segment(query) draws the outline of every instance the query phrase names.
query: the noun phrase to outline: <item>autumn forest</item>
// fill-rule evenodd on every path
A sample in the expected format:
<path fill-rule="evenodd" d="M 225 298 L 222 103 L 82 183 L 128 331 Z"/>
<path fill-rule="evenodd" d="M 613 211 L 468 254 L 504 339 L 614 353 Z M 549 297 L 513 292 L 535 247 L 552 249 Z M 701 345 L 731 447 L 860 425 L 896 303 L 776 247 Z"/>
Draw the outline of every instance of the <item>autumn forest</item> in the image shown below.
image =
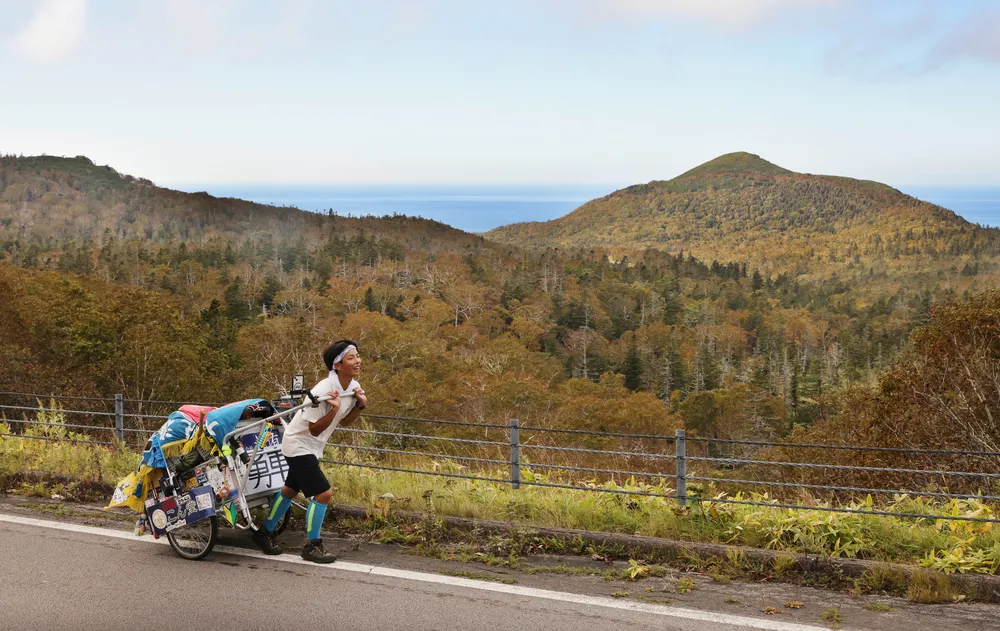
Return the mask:
<path fill-rule="evenodd" d="M 379 414 L 501 422 L 513 417 L 538 426 L 663 433 L 682 427 L 703 437 L 780 439 L 791 434 L 886 444 L 934 443 L 996 449 L 997 432 L 983 425 L 973 404 L 953 418 L 930 404 L 934 391 L 952 398 L 970 385 L 925 378 L 964 356 L 981 362 L 980 386 L 988 382 L 994 331 L 1000 323 L 992 294 L 1000 258 L 1000 232 L 970 224 L 951 213 L 876 183 L 796 174 L 746 154 L 730 154 L 669 181 L 631 187 L 590 203 L 554 222 L 507 226 L 480 237 L 435 222 L 401 216 L 352 218 L 168 190 L 82 158 L 0 156 L 0 345 L 0 390 L 90 395 L 123 392 L 128 398 L 214 401 L 276 394 L 300 371 L 310 382 L 325 372 L 319 353 L 334 338 L 356 339 L 366 362 L 363 381 Z"/>

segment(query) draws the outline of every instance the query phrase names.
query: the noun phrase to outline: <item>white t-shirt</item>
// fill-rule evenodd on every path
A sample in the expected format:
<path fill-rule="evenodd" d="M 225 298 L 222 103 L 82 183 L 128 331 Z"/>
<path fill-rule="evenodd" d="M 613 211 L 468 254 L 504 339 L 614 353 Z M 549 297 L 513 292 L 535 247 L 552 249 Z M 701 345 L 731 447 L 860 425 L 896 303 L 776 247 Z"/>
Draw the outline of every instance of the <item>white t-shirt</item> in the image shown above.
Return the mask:
<path fill-rule="evenodd" d="M 342 389 L 338 376 L 335 374 L 319 382 L 311 391 L 314 396 L 321 397 L 335 391 L 341 394 L 340 406 L 331 424 L 319 436 L 313 436 L 309 430 L 311 425 L 330 412 L 331 406 L 325 401 L 319 403 L 317 407 L 306 407 L 296 413 L 285 429 L 282 441 L 282 454 L 287 457 L 314 455 L 318 458 L 322 458 L 325 445 L 329 438 L 340 422 L 353 408 L 356 404 L 354 396 L 344 397 L 348 393 L 353 393 L 355 387 L 359 386 L 358 381 L 352 380 L 347 389 Z"/>

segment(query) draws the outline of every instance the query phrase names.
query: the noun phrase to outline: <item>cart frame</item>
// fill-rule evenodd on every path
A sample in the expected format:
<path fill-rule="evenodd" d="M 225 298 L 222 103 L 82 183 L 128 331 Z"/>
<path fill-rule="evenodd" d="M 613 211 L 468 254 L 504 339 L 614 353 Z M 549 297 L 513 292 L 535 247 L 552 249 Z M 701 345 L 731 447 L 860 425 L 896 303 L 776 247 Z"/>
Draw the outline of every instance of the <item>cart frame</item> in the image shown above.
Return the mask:
<path fill-rule="evenodd" d="M 290 396 L 303 395 L 307 397 L 307 401 L 262 419 L 243 424 L 238 423 L 232 431 L 226 434 L 219 448 L 224 465 L 233 472 L 236 494 L 236 498 L 221 505 L 225 506 L 235 502 L 244 523 L 235 518 L 231 525 L 237 529 L 256 531 L 259 527 L 254 521 L 251 509 L 262 507 L 266 510 L 274 497 L 274 493 L 247 498 L 246 491 L 252 470 L 263 453 L 266 441 L 257 440 L 249 451 L 245 463 L 229 446 L 231 441 L 249 433 L 268 431 L 278 431 L 279 441 L 287 425 L 286 418 L 307 407 L 315 407 L 321 402 L 331 400 L 328 396 L 317 397 L 308 390 L 293 390 Z M 219 521 L 217 516 L 213 515 L 171 530 L 166 533 L 169 542 L 174 551 L 183 558 L 194 560 L 203 558 L 211 552 L 218 539 Z M 178 472 L 173 470 L 168 460 L 166 470 L 167 479 L 174 492 L 171 496 L 177 497 L 176 477 Z M 282 532 L 288 523 L 290 512 L 286 512 L 284 517 L 275 530 L 276 534 Z M 355 397 L 353 393 L 344 393 L 341 398 Z M 303 505 L 293 500 L 293 504 L 304 509 Z M 213 493 L 213 508 L 217 508 Z"/>

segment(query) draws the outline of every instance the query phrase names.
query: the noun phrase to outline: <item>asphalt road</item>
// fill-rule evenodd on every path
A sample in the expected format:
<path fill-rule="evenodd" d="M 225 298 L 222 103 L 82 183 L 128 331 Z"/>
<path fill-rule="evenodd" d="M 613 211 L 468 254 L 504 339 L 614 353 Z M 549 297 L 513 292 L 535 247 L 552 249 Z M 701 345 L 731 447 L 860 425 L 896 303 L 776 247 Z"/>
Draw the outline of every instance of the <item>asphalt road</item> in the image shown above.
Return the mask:
<path fill-rule="evenodd" d="M 482 583 L 479 589 L 462 579 L 415 573 L 406 578 L 345 569 L 353 564 L 314 566 L 288 554 L 287 561 L 217 552 L 202 562 L 182 561 L 165 545 L 107 535 L 0 521 L 0 629 L 33 630 L 121 629 L 138 630 L 259 629 L 427 630 L 606 631 L 615 629 L 671 631 L 731 631 L 750 628 L 801 631 L 822 627 L 764 621 L 745 627 L 737 617 L 714 621 L 694 620 L 667 614 L 672 608 L 648 603 L 626 604 L 599 598 L 587 603 L 562 601 L 559 596 L 538 596 L 527 589 Z M 512 594 L 488 589 L 511 589 Z"/>

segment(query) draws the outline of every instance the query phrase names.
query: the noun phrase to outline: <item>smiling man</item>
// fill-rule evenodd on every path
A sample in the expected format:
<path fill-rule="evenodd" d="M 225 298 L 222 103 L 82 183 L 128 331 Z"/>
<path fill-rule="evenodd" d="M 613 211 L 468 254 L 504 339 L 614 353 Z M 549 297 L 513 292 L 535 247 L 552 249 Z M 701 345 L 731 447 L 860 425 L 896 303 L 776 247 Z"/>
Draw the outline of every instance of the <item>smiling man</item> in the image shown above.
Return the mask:
<path fill-rule="evenodd" d="M 283 551 L 275 542 L 274 530 L 298 492 L 312 498 L 306 513 L 307 540 L 302 552 L 302 558 L 318 563 L 330 563 L 336 560 L 336 556 L 325 551 L 322 544 L 321 528 L 332 493 L 331 487 L 320 467 L 319 461 L 329 438 L 338 426 L 348 426 L 356 420 L 367 404 L 366 394 L 355 378 L 360 374 L 361 362 L 357 344 L 349 340 L 339 340 L 326 349 L 323 355 L 325 365 L 330 371 L 329 375 L 310 390 L 315 397 L 331 397 L 314 406 L 304 408 L 295 414 L 285 431 L 282 443 L 282 452 L 288 464 L 288 474 L 283 487 L 272 502 L 267 521 L 253 534 L 253 540 L 266 554 L 279 554 Z"/>

